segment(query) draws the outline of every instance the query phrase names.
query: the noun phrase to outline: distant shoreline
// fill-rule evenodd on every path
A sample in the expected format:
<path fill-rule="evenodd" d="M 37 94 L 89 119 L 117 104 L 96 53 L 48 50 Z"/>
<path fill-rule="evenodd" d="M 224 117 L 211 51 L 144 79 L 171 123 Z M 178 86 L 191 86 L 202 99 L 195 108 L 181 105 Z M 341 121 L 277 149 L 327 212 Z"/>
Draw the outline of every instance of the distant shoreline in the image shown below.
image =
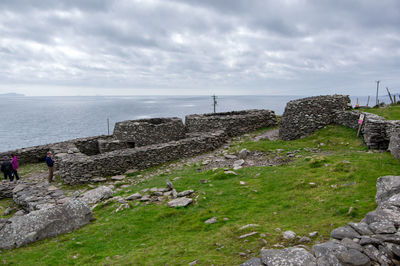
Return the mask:
<path fill-rule="evenodd" d="M 0 92 L 0 97 L 25 97 L 25 96 L 24 94 L 14 93 L 3 93 L 1 94 Z"/>

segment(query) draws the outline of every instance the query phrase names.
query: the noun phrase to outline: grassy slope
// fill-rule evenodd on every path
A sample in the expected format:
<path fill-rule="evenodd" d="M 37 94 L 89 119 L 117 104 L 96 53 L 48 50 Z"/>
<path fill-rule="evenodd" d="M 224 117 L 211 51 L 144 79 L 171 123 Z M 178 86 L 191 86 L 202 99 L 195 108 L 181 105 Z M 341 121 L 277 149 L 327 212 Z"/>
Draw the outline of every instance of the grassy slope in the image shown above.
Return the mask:
<path fill-rule="evenodd" d="M 96 207 L 95 212 L 96 221 L 72 233 L 45 240 L 26 247 L 0 253 L 0 262 L 25 265 L 40 264 L 93 264 L 182 265 L 197 259 L 201 265 L 236 265 L 250 257 L 256 256 L 264 245 L 259 234 L 242 240 L 238 236 L 253 231 L 266 234 L 267 247 L 280 243 L 286 245 L 296 244 L 284 242 L 276 228 L 291 230 L 302 236 L 317 230 L 319 234 L 315 240 L 321 241 L 329 239 L 330 230 L 351 221 L 358 221 L 368 212 L 375 208 L 376 179 L 380 176 L 399 174 L 400 163 L 388 153 L 368 153 L 366 148 L 353 130 L 336 126 L 330 126 L 306 138 L 294 141 L 262 141 L 255 143 L 248 140 L 234 143 L 231 149 L 238 150 L 244 147 L 254 150 L 273 152 L 277 149 L 283 149 L 282 153 L 291 150 L 300 150 L 299 154 L 303 156 L 285 166 L 273 167 L 251 167 L 240 169 L 237 176 L 226 175 L 219 171 L 198 172 L 195 165 L 160 176 L 120 193 L 124 196 L 148 187 L 164 187 L 166 179 L 172 179 L 178 176 L 183 177 L 174 183 L 178 191 L 193 188 L 198 196 L 198 204 L 194 204 L 186 208 L 172 209 L 164 205 L 139 205 L 117 213 L 112 212 L 117 208 L 118 204 Z M 313 156 L 306 148 L 320 147 L 323 152 Z M 204 221 L 214 216 L 218 218 L 217 224 L 206 225 Z M 261 226 L 242 230 L 238 229 L 250 222 Z M 208 179 L 210 183 L 200 184 L 199 179 Z M 239 256 L 241 252 L 249 253 L 248 257 Z M 247 185 L 240 185 L 238 181 L 245 181 Z M 349 207 L 353 207 L 353 211 L 348 215 Z M 230 220 L 224 221 L 224 216 Z M 311 181 L 317 185 L 310 185 Z"/>
<path fill-rule="evenodd" d="M 380 108 L 374 108 L 364 109 L 362 108 L 359 110 L 363 111 L 376 114 L 391 120 L 400 120 L 400 105 L 391 105 L 386 107 Z"/>

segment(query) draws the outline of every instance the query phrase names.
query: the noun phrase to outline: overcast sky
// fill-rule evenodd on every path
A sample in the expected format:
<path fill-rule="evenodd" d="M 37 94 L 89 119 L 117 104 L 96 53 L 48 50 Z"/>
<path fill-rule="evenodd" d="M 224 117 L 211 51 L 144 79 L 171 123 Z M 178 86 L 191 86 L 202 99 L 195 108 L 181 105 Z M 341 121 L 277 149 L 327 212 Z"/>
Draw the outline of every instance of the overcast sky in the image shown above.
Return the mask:
<path fill-rule="evenodd" d="M 393 92 L 400 93 L 400 0 L 313 0 L 283 0 L 279 1 L 255 0 L 106 0 L 0 0 L 0 93 L 17 92 L 29 95 L 85 95 L 106 94 L 110 95 L 163 94 L 238 94 L 313 95 L 339 93 L 354 95 L 375 95 L 376 80 L 381 80 L 381 88 L 388 86 Z"/>

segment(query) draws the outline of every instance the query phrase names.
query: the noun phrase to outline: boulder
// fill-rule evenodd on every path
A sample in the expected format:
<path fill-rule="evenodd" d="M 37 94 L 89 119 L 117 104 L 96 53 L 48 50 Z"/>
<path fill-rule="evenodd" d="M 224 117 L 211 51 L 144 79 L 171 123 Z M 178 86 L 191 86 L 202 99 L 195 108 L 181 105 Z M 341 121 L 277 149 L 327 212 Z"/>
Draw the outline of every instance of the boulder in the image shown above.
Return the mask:
<path fill-rule="evenodd" d="M 389 221 L 385 221 L 381 222 L 374 222 L 370 224 L 369 223 L 369 227 L 374 233 L 379 234 L 393 234 L 397 232 L 397 231 L 393 223 Z"/>
<path fill-rule="evenodd" d="M 113 193 L 113 191 L 111 188 L 104 186 L 103 186 L 98 187 L 98 188 L 90 190 L 86 192 L 81 196 L 81 200 L 87 204 L 93 204 L 105 199 L 107 199 L 111 197 Z"/>
<path fill-rule="evenodd" d="M 79 199 L 73 199 L 61 205 L 55 205 L 50 208 L 31 212 L 28 214 L 21 216 L 14 216 L 6 221 L 3 226 L 0 226 L 0 249 L 10 249 L 28 244 L 33 242 L 64 233 L 70 232 L 90 222 L 93 218 L 89 206 L 83 201 Z"/>
<path fill-rule="evenodd" d="M 242 266 L 261 266 L 265 264 L 262 264 L 261 259 L 257 258 L 254 258 L 250 259 L 239 265 Z"/>
<path fill-rule="evenodd" d="M 282 235 L 284 239 L 289 240 L 293 239 L 297 236 L 296 235 L 293 231 L 284 231 Z"/>
<path fill-rule="evenodd" d="M 309 266 L 313 265 L 317 265 L 315 257 L 304 249 L 302 248 L 290 247 L 292 248 L 281 249 L 283 250 L 271 249 L 261 249 L 261 262 L 269 266 L 279 266 L 283 265 L 300 266 L 308 265 Z"/>
<path fill-rule="evenodd" d="M 335 239 L 339 239 L 340 240 L 344 238 L 351 238 L 349 239 L 358 238 L 361 236 L 355 230 L 348 226 L 344 227 L 340 227 L 336 229 L 334 229 L 331 233 L 331 237 Z"/>
<path fill-rule="evenodd" d="M 177 198 L 168 202 L 168 205 L 171 207 L 184 207 L 188 205 L 192 202 L 192 200 L 191 198 L 181 197 L 179 198 Z"/>
<path fill-rule="evenodd" d="M 379 205 L 390 198 L 392 196 L 396 194 L 400 193 L 400 176 L 385 176 L 378 178 L 376 185 L 377 189 L 376 200 L 377 204 Z"/>
<path fill-rule="evenodd" d="M 367 266 L 371 265 L 370 259 L 365 255 L 359 251 L 355 249 L 349 249 L 345 251 L 340 253 L 338 256 L 339 260 L 345 265 L 363 266 Z"/>

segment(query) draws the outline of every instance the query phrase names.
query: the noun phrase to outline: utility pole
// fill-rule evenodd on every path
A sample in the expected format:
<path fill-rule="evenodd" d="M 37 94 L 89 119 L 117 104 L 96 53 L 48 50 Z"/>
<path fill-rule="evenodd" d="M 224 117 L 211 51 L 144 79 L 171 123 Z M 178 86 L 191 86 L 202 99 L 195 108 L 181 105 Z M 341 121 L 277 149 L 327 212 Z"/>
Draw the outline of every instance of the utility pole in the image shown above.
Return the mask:
<path fill-rule="evenodd" d="M 378 107 L 379 103 L 378 94 L 379 89 L 379 85 L 380 81 L 378 80 L 376 81 L 377 85 L 376 98 L 376 104 Z"/>
<path fill-rule="evenodd" d="M 212 96 L 213 100 L 213 108 L 215 114 L 216 112 L 216 108 L 217 102 L 216 98 L 217 100 L 217 96 L 214 95 Z"/>

